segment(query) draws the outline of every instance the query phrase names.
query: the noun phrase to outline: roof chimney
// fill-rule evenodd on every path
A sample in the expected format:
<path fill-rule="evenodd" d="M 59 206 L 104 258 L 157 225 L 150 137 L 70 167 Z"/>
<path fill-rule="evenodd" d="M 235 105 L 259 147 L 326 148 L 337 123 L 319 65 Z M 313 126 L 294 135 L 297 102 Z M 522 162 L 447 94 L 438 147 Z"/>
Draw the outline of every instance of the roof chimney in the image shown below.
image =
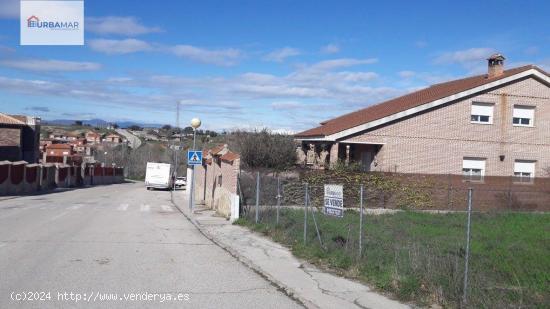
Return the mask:
<path fill-rule="evenodd" d="M 505 57 L 501 54 L 497 53 L 492 55 L 487 59 L 488 61 L 488 78 L 498 77 L 504 73 L 504 63 Z"/>

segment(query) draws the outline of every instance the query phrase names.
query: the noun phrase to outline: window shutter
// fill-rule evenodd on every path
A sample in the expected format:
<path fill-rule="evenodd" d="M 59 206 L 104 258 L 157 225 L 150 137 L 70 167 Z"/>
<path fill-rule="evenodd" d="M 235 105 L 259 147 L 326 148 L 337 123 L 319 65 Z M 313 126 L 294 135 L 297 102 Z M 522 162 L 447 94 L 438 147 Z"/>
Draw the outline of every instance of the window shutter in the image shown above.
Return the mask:
<path fill-rule="evenodd" d="M 472 107 L 471 112 L 472 115 L 477 115 L 488 116 L 492 117 L 493 115 L 493 108 L 494 104 L 484 103 L 472 103 Z"/>
<path fill-rule="evenodd" d="M 516 118 L 526 118 L 533 119 L 534 117 L 534 109 L 533 107 L 523 106 L 514 106 L 513 113 L 513 117 Z"/>
<path fill-rule="evenodd" d="M 485 159 L 465 158 L 463 160 L 463 168 L 474 169 L 480 169 L 484 171 L 485 169 Z"/>
<path fill-rule="evenodd" d="M 532 177 L 534 176 L 535 172 L 535 163 L 534 161 L 530 161 L 516 160 L 514 164 L 514 172 L 518 173 L 531 173 Z"/>

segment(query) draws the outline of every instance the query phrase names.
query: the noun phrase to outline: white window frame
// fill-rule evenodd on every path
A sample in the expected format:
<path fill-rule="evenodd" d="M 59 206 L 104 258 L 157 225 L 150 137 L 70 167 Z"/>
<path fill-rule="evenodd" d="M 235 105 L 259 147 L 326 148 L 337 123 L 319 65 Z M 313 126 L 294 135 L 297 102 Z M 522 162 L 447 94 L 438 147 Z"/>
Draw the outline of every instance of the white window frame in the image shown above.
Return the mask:
<path fill-rule="evenodd" d="M 536 110 L 535 106 L 523 105 L 515 105 L 513 106 L 512 117 L 512 124 L 513 126 L 522 127 L 534 127 L 535 116 L 535 112 Z M 529 124 L 522 124 L 521 121 L 525 119 L 529 119 Z M 519 112 L 522 110 L 529 110 L 529 112 Z M 517 118 L 519 122 L 520 123 L 515 123 Z M 530 113 L 532 115 L 527 115 Z M 515 112 L 518 111 L 517 113 Z"/>
<path fill-rule="evenodd" d="M 488 125 L 493 124 L 494 112 L 494 108 L 495 104 L 488 102 L 479 102 L 475 101 L 471 103 L 470 122 L 474 124 L 484 124 Z M 486 121 L 481 121 L 482 117 L 486 117 L 489 119 Z"/>
<path fill-rule="evenodd" d="M 514 160 L 514 182 L 519 183 L 532 183 L 536 175 L 535 173 L 536 169 L 536 160 Z"/>
<path fill-rule="evenodd" d="M 483 181 L 485 175 L 486 165 L 486 158 L 472 157 L 464 157 L 462 161 L 462 173 L 465 180 L 470 181 Z"/>

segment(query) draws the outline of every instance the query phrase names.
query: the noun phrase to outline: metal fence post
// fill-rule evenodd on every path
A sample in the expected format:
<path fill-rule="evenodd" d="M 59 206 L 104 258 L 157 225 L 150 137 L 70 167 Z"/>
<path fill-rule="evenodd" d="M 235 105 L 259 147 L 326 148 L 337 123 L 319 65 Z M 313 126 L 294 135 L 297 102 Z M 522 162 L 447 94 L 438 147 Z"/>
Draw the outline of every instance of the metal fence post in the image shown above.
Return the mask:
<path fill-rule="evenodd" d="M 359 233 L 359 257 L 363 256 L 362 255 L 362 248 L 363 228 L 363 198 L 364 188 L 362 184 L 360 187 L 360 214 Z"/>
<path fill-rule="evenodd" d="M 261 173 L 257 172 L 256 187 L 256 195 L 255 214 L 255 223 L 257 224 L 259 221 L 259 208 L 260 184 L 260 174 Z"/>
<path fill-rule="evenodd" d="M 305 190 L 304 209 L 304 228 L 303 235 L 304 245 L 306 244 L 307 238 L 307 215 L 309 196 L 308 187 L 308 183 L 306 183 L 305 186 Z"/>
<path fill-rule="evenodd" d="M 470 243 L 471 221 L 472 200 L 473 190 L 473 189 L 469 187 L 468 192 L 468 202 L 467 225 L 466 247 L 465 260 L 464 282 L 463 289 L 463 303 L 466 304 L 467 302 L 468 274 L 469 261 L 470 249 Z"/>
<path fill-rule="evenodd" d="M 319 228 L 316 219 L 313 207 L 309 207 L 311 212 L 312 217 L 314 222 L 314 227 L 315 225 L 316 232 L 320 245 L 321 248 L 325 248 L 324 247 L 319 230 Z M 309 195 L 309 191 L 307 196 L 308 200 L 308 206 L 311 202 Z"/>
<path fill-rule="evenodd" d="M 281 200 L 280 183 L 280 178 L 278 175 L 277 180 L 277 200 L 276 217 L 276 223 L 278 226 L 279 222 L 279 216 Z"/>

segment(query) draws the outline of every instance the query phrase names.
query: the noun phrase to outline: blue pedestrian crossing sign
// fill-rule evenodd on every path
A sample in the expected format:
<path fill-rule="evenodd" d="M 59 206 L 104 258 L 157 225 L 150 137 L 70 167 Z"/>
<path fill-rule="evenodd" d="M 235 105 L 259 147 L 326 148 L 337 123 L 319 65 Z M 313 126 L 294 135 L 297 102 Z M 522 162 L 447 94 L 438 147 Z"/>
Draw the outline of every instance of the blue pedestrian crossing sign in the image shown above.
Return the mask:
<path fill-rule="evenodd" d="M 202 151 L 193 151 L 189 150 L 188 153 L 187 160 L 188 158 L 188 165 L 201 165 L 202 163 Z"/>

